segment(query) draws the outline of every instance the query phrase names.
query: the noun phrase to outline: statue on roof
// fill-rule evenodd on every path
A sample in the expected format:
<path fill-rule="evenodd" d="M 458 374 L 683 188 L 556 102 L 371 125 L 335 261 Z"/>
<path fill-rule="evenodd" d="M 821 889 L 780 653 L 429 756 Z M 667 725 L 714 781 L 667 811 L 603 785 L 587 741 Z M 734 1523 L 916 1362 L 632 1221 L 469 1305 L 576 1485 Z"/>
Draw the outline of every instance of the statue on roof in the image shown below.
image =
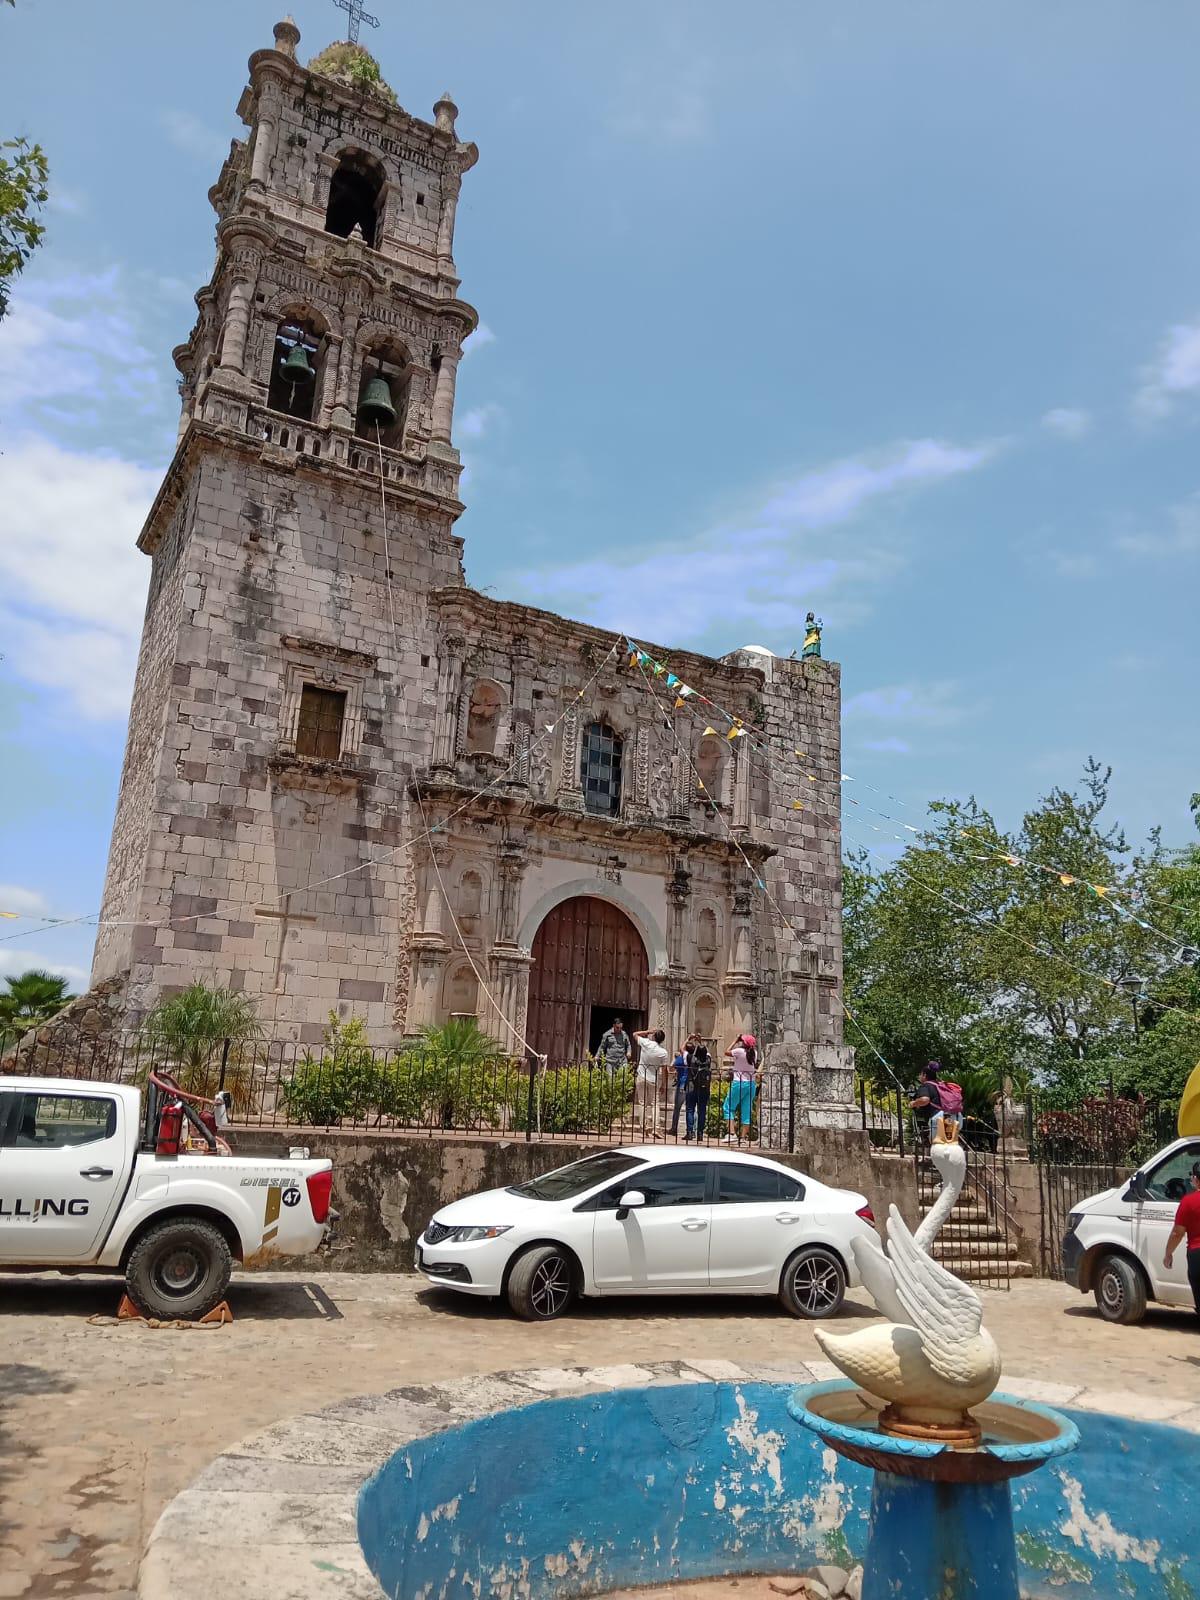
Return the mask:
<path fill-rule="evenodd" d="M 814 614 L 811 610 L 806 616 L 805 635 L 802 653 L 802 659 L 821 657 L 821 648 L 822 622 L 816 619 Z"/>

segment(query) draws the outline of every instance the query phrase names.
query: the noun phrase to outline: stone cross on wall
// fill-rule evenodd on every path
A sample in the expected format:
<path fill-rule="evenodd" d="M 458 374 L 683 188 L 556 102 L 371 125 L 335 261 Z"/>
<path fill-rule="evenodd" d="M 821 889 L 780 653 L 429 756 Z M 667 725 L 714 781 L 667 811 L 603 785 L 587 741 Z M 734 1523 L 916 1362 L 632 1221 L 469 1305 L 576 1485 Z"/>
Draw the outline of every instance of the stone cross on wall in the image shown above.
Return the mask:
<path fill-rule="evenodd" d="M 334 4 L 348 13 L 348 27 L 347 38 L 349 42 L 358 43 L 360 22 L 364 21 L 373 27 L 379 27 L 379 19 L 364 10 L 360 0 L 334 0 Z"/>

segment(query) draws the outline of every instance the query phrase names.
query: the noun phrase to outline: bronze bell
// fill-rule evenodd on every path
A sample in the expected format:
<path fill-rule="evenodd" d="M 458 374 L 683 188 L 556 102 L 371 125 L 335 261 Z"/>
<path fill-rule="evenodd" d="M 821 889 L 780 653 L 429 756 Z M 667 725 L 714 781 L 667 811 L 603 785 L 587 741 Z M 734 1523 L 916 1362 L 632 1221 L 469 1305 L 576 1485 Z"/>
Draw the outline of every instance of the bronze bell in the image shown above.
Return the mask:
<path fill-rule="evenodd" d="M 312 381 L 315 375 L 305 347 L 297 341 L 292 347 L 282 365 L 282 375 L 285 381 L 295 384 L 304 384 Z"/>
<path fill-rule="evenodd" d="M 389 386 L 382 374 L 378 374 L 368 382 L 359 405 L 359 420 L 365 424 L 388 428 L 397 422 L 397 413 L 393 405 Z"/>

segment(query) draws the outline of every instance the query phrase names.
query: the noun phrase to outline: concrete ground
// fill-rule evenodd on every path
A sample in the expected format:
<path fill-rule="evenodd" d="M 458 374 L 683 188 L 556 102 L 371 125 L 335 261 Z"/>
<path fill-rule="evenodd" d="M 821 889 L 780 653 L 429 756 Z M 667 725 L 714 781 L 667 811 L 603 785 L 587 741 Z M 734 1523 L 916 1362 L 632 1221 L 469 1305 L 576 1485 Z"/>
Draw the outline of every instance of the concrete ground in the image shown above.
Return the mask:
<path fill-rule="evenodd" d="M 261 1274 L 236 1278 L 229 1297 L 237 1320 L 228 1327 L 176 1330 L 87 1320 L 112 1317 L 121 1291 L 116 1280 L 0 1277 L 0 1597 L 40 1600 L 62 1596 L 134 1596 L 142 1552 L 161 1509 L 215 1456 L 258 1428 L 353 1395 L 533 1365 L 611 1365 L 660 1359 L 726 1358 L 773 1363 L 821 1359 L 810 1325 L 790 1320 L 770 1301 L 629 1300 L 586 1305 L 559 1323 L 530 1327 L 488 1304 L 429 1290 L 415 1276 Z M 1200 1324 L 1182 1313 L 1156 1312 L 1135 1329 L 1103 1324 L 1086 1301 L 1060 1285 L 1036 1281 L 985 1294 L 985 1314 L 1010 1374 L 1137 1394 L 1147 1417 L 1166 1417 L 1200 1400 Z M 839 1318 L 838 1328 L 853 1329 L 874 1315 L 861 1297 Z"/>

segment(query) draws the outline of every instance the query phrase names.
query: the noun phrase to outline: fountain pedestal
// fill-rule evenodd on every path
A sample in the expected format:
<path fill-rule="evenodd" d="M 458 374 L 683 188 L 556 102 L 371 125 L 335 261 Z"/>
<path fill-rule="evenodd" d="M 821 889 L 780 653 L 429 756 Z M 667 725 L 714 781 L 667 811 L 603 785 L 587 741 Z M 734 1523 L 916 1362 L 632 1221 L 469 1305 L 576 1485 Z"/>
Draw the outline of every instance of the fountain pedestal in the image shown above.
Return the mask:
<path fill-rule="evenodd" d="M 982 1430 L 982 1442 L 975 1448 L 953 1449 L 943 1443 L 889 1435 L 879 1430 L 880 1405 L 844 1379 L 797 1388 L 788 1406 L 793 1417 L 840 1454 L 874 1469 L 869 1539 L 864 1567 L 862 1600 L 1019 1600 L 1010 1480 L 1076 1448 L 1080 1435 L 1071 1420 L 1042 1406 L 998 1394 L 972 1411 Z"/>

